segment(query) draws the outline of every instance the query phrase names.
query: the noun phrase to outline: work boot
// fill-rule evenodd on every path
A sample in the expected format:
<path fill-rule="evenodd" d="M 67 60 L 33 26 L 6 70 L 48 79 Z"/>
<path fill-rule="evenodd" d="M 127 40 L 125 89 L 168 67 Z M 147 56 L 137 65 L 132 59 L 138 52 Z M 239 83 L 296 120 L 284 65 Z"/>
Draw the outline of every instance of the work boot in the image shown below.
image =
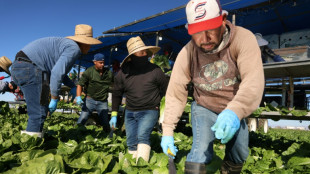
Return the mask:
<path fill-rule="evenodd" d="M 132 158 L 136 158 L 137 156 L 137 151 L 132 151 L 128 150 L 128 153 L 131 154 L 132 154 Z"/>
<path fill-rule="evenodd" d="M 223 161 L 223 163 L 221 167 L 221 174 L 240 174 L 243 166 L 243 163 L 239 164 L 235 164 L 234 162 L 230 161 Z"/>
<path fill-rule="evenodd" d="M 137 151 L 137 157 L 136 162 L 138 162 L 138 160 L 141 156 L 147 163 L 149 160 L 151 147 L 149 145 L 145 144 L 138 144 Z"/>
<path fill-rule="evenodd" d="M 27 134 L 31 136 L 33 136 L 37 135 L 38 138 L 43 138 L 44 133 L 42 132 L 31 132 L 24 130 L 23 131 L 22 129 L 21 134 Z"/>
<path fill-rule="evenodd" d="M 188 162 L 186 160 L 185 165 L 185 174 L 206 174 L 206 165 L 204 163 L 200 163 Z"/>

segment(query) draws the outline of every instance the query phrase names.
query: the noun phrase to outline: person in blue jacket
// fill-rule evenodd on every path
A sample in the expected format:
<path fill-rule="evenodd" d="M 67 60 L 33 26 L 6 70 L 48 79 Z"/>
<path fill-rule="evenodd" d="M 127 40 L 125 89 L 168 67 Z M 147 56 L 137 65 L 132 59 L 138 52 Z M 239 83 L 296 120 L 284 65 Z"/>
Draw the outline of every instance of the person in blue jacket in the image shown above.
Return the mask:
<path fill-rule="evenodd" d="M 85 24 L 80 24 L 75 26 L 75 35 L 66 37 L 47 37 L 38 39 L 28 44 L 17 53 L 11 68 L 11 72 L 13 80 L 21 89 L 25 97 L 27 105 L 27 109 L 29 117 L 26 130 L 21 132 L 32 136 L 36 135 L 42 138 L 43 136 L 43 125 L 49 110 L 51 115 L 56 109 L 59 98 L 59 93 L 62 83 L 71 88 L 70 93 L 74 99 L 76 92 L 76 85 L 71 81 L 67 75 L 77 59 L 83 54 L 87 53 L 92 45 L 101 44 L 101 42 L 93 37 L 92 27 Z M 51 93 L 51 99 L 49 103 L 49 96 Z"/>

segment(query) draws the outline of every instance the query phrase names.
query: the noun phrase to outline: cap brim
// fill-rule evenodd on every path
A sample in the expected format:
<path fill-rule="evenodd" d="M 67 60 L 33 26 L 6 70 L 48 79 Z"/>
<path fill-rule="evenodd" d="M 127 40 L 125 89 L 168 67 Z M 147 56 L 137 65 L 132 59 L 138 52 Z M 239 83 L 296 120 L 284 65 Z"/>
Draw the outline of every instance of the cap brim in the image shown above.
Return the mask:
<path fill-rule="evenodd" d="M 207 20 L 196 23 L 190 24 L 188 24 L 188 34 L 190 35 L 203 31 L 207 30 L 211 30 L 217 28 L 221 26 L 223 21 L 223 17 L 221 14 L 220 16 Z"/>
<path fill-rule="evenodd" d="M 69 37 L 65 37 L 67 38 L 77 42 L 85 44 L 92 45 L 102 44 L 103 43 L 99 40 L 91 37 L 79 36 L 67 36 Z"/>
<path fill-rule="evenodd" d="M 151 54 L 156 54 L 160 49 L 160 47 L 154 46 L 146 46 L 139 48 L 131 53 L 127 56 L 125 58 L 121 63 L 120 66 L 124 65 L 122 64 L 125 63 L 130 56 L 135 53 L 142 50 L 149 50 L 153 53 Z"/>

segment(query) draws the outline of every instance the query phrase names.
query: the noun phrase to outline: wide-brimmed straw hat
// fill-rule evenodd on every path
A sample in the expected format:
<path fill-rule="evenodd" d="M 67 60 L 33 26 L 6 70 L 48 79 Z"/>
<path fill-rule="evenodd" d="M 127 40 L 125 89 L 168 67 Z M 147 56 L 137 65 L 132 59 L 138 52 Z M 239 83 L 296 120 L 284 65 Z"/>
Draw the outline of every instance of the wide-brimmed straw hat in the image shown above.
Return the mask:
<path fill-rule="evenodd" d="M 76 25 L 75 30 L 75 35 L 73 36 L 69 36 L 65 38 L 67 38 L 75 41 L 81 43 L 91 45 L 95 45 L 103 43 L 97 39 L 93 38 L 93 31 L 91 26 L 84 24 L 78 24 L 80 25 Z"/>
<path fill-rule="evenodd" d="M 5 56 L 1 56 L 3 57 L 0 57 L 0 66 L 7 74 L 11 75 L 9 69 L 9 68 L 12 64 L 11 60 Z"/>
<path fill-rule="evenodd" d="M 121 64 L 120 66 L 122 66 L 124 62 L 126 62 L 131 55 L 139 51 L 146 50 L 148 50 L 153 54 L 157 53 L 160 49 L 160 47 L 154 46 L 146 46 L 142 40 L 138 35 L 137 37 L 133 37 L 128 40 L 127 45 L 128 53 L 129 53 L 127 57 L 125 57 L 125 58 Z"/>

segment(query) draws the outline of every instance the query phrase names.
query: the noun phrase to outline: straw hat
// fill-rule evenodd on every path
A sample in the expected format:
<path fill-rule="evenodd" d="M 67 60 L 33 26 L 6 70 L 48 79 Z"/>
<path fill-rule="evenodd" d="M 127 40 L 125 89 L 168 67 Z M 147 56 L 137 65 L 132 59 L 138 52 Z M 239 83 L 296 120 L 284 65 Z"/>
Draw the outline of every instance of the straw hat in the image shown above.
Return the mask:
<path fill-rule="evenodd" d="M 11 75 L 9 69 L 9 68 L 12 64 L 11 60 L 6 57 L 7 56 L 3 56 L 1 57 L 0 58 L 0 66 L 7 74 Z"/>
<path fill-rule="evenodd" d="M 160 47 L 154 46 L 146 46 L 142 40 L 138 35 L 137 37 L 133 37 L 128 40 L 127 45 L 128 53 L 129 53 L 127 57 L 125 57 L 125 58 L 121 64 L 120 66 L 122 66 L 123 63 L 126 62 L 131 55 L 139 51 L 146 50 L 148 50 L 153 54 L 157 53 L 160 49 Z"/>
<path fill-rule="evenodd" d="M 93 38 L 93 31 L 91 26 L 84 24 L 78 24 L 80 25 L 76 25 L 75 30 L 75 35 L 73 36 L 69 36 L 65 38 L 67 38 L 75 41 L 81 43 L 91 45 L 101 44 L 102 42 L 97 39 Z"/>

